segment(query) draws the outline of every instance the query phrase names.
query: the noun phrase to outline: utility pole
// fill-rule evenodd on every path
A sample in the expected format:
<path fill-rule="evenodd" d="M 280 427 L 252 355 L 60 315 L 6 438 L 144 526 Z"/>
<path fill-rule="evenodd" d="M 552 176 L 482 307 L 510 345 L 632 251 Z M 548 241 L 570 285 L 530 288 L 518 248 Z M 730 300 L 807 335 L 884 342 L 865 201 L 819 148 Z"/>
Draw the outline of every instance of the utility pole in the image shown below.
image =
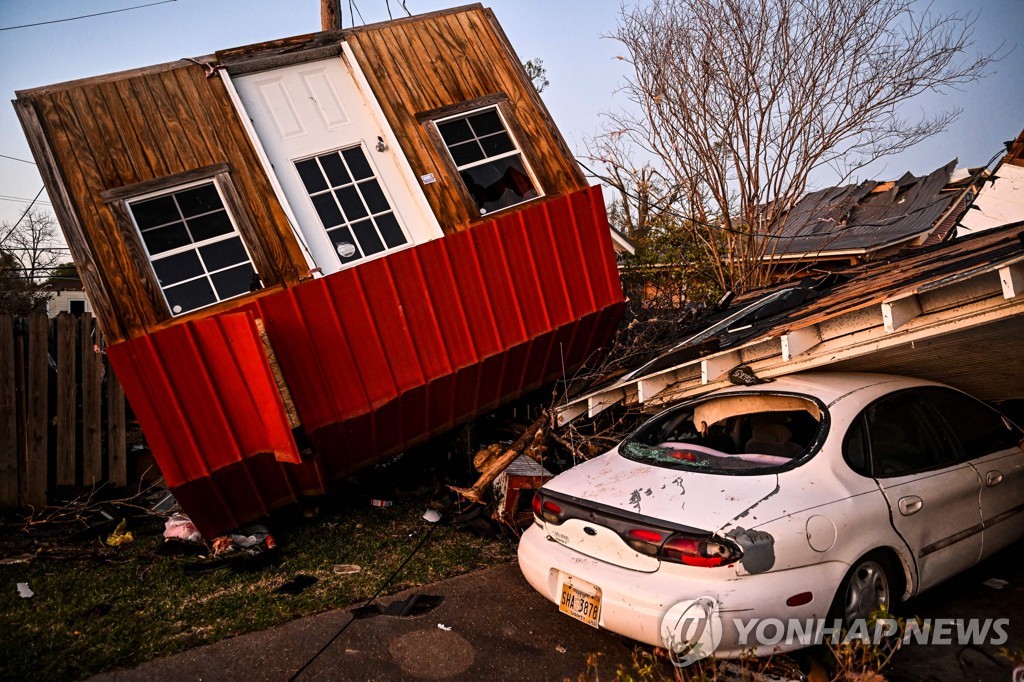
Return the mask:
<path fill-rule="evenodd" d="M 342 17 L 340 4 L 340 0 L 321 0 L 321 16 L 322 30 L 326 31 L 331 30 L 342 29 Z"/>

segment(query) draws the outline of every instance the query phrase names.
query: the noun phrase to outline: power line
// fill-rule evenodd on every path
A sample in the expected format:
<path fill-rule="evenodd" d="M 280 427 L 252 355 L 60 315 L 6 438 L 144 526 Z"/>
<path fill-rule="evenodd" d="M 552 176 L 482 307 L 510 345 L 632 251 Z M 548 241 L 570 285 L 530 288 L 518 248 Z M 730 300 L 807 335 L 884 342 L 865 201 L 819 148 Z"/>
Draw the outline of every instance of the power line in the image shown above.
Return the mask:
<path fill-rule="evenodd" d="M 161 1 L 146 4 L 91 14 L 77 16 L 54 20 L 45 21 L 16 26 L 4 27 L 0 27 L 0 31 L 12 30 L 38 26 L 65 22 L 128 11 L 153 6 L 176 2 L 176 0 L 159 0 Z"/>
<path fill-rule="evenodd" d="M 0 195 L 0 200 L 24 203 L 31 203 L 35 200 L 19 197 L 11 196 L 4 195 Z M 50 202 L 40 200 L 35 203 L 52 206 Z"/>
<path fill-rule="evenodd" d="M 32 165 L 36 165 L 34 161 L 19 158 L 7 155 L 0 154 L 0 158 L 4 158 Z"/>
<path fill-rule="evenodd" d="M 31 210 L 33 206 L 43 192 L 46 186 L 40 188 L 40 190 L 32 201 L 26 208 L 22 215 L 6 235 L 5 234 L 1 240 L 0 238 L 0 243 L 4 243 L 15 231 Z"/>

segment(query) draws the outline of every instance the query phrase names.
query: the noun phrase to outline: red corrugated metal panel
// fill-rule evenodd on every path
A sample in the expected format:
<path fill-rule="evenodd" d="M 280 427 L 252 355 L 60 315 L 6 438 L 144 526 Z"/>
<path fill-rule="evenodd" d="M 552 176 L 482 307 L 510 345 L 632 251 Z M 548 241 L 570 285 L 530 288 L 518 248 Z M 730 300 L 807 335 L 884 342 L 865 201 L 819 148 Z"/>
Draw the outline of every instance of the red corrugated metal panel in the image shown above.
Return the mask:
<path fill-rule="evenodd" d="M 439 433 L 579 367 L 612 337 L 622 298 L 600 188 L 540 202 L 467 231 L 409 249 L 253 301 L 243 310 L 178 325 L 110 349 L 115 367 L 168 481 L 204 533 L 223 532 L 303 494 L 322 490 L 322 477 L 337 480 L 379 459 Z M 262 318 L 303 425 L 317 453 L 314 461 L 298 465 L 278 463 L 266 451 L 298 461 L 276 389 L 272 406 L 266 390 L 275 387 L 251 317 Z M 281 453 L 284 435 L 292 449 Z"/>

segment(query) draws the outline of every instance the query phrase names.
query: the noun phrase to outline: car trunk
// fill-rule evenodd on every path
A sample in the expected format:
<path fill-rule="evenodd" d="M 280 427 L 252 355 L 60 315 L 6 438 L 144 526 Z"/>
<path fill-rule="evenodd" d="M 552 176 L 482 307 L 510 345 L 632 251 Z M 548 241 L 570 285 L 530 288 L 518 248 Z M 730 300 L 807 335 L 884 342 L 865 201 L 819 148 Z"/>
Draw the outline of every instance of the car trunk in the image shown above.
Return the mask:
<path fill-rule="evenodd" d="M 779 490 L 777 474 L 751 475 L 719 475 L 650 466 L 623 458 L 616 450 L 579 465 L 557 477 L 543 489 L 544 496 L 562 509 L 560 522 L 542 521 L 550 538 L 583 554 L 609 563 L 639 571 L 652 572 L 658 569 L 662 560 L 632 548 L 627 542 L 631 530 L 659 532 L 666 538 L 674 532 L 711 537 L 729 522 L 745 515 L 749 507 Z"/>

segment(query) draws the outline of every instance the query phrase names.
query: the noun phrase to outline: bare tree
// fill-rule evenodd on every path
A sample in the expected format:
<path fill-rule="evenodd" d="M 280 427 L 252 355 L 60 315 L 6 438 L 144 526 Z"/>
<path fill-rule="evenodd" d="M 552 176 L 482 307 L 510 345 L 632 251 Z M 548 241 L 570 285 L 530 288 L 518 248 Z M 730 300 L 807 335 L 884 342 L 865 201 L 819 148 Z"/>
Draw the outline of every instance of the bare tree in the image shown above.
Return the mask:
<path fill-rule="evenodd" d="M 39 208 L 32 208 L 17 222 L 12 226 L 6 222 L 0 224 L 0 249 L 8 253 L 23 277 L 30 281 L 37 281 L 48 276 L 50 272 L 62 259 L 63 239 L 54 216 L 46 210 Z"/>
<path fill-rule="evenodd" d="M 653 176 L 663 184 L 662 207 L 693 219 L 683 222 L 707 252 L 720 288 L 741 291 L 765 284 L 770 276 L 771 236 L 780 230 L 787 211 L 802 195 L 814 170 L 830 167 L 843 179 L 873 160 L 903 151 L 946 128 L 960 113 L 955 108 L 912 120 L 902 116 L 902 105 L 925 92 L 943 92 L 983 77 L 995 55 L 971 55 L 973 19 L 962 15 L 937 15 L 926 9 L 918 14 L 915 0 L 652 0 L 646 6 L 623 8 L 614 38 L 621 42 L 634 71 L 622 88 L 634 107 L 608 116 L 606 130 L 594 143 L 590 155 L 603 161 L 611 181 L 640 212 L 649 197 L 636 201 Z M 638 153 L 647 161 L 634 167 L 628 156 Z"/>

